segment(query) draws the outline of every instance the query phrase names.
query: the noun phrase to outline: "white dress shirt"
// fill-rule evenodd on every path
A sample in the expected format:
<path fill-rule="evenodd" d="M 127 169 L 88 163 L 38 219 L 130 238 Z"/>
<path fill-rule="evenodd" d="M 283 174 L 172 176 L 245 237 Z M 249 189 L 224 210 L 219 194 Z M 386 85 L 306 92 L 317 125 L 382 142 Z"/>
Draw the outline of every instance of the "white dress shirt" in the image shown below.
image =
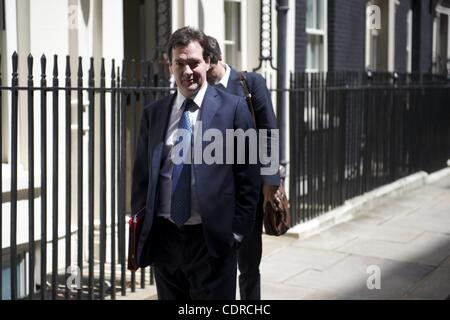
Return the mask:
<path fill-rule="evenodd" d="M 223 88 L 227 88 L 227 86 L 230 76 L 231 72 L 231 68 L 226 64 L 223 64 L 223 65 L 225 69 L 225 73 L 223 77 L 218 81 L 216 81 L 215 85 L 221 84 L 225 87 Z"/>

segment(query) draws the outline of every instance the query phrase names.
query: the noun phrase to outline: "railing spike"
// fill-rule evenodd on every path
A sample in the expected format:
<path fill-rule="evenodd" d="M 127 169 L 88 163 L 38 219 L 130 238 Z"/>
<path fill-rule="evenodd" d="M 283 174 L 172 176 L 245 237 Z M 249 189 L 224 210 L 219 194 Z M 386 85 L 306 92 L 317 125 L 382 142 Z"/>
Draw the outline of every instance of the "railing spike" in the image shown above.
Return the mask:
<path fill-rule="evenodd" d="M 16 74 L 17 74 L 18 68 L 18 55 L 16 51 L 15 50 L 12 56 L 12 63 L 13 71 L 13 75 Z"/>
<path fill-rule="evenodd" d="M 105 78 L 105 60 L 103 57 L 101 60 L 101 78 Z"/>
<path fill-rule="evenodd" d="M 82 58 L 80 55 L 78 58 L 78 67 L 77 76 L 80 78 L 84 77 L 83 76 L 82 62 Z"/>
<path fill-rule="evenodd" d="M 66 57 L 66 69 L 65 74 L 66 78 L 70 78 L 71 76 L 70 58 L 70 57 L 68 54 Z"/>
<path fill-rule="evenodd" d="M 54 57 L 53 72 L 53 77 L 56 78 L 58 77 L 58 57 L 55 53 Z"/>
<path fill-rule="evenodd" d="M 90 59 L 90 63 L 89 76 L 92 80 L 93 79 L 95 75 L 94 68 L 94 59 L 92 56 Z"/>
<path fill-rule="evenodd" d="M 115 79 L 115 59 L 112 59 L 112 63 L 111 76 L 112 79 Z"/>
<path fill-rule="evenodd" d="M 41 57 L 41 75 L 44 80 L 46 76 L 46 58 L 44 54 Z"/>
<path fill-rule="evenodd" d="M 31 80 L 33 77 L 33 57 L 31 53 L 30 53 L 27 58 L 28 74 L 28 78 Z"/>

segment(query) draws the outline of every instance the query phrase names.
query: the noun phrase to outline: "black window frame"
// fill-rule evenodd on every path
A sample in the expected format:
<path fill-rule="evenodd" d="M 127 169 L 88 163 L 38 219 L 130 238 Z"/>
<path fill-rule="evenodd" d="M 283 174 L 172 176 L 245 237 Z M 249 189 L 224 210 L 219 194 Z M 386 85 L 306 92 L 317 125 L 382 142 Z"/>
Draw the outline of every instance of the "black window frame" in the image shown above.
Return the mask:
<path fill-rule="evenodd" d="M 2 30 L 5 31 L 6 29 L 5 12 L 5 0 L 2 0 L 1 4 L 2 16 Z"/>

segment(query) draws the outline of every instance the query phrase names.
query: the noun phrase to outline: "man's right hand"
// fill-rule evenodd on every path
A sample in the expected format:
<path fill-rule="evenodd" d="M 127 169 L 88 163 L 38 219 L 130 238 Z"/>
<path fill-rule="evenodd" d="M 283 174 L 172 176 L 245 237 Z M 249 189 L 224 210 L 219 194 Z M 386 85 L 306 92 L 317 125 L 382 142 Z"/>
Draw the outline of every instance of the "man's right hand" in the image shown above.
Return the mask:
<path fill-rule="evenodd" d="M 276 186 L 264 184 L 263 187 L 263 191 L 264 201 L 263 205 L 264 211 L 268 202 L 269 202 L 273 209 L 273 210 L 278 211 L 282 209 L 281 202 L 281 196 L 278 192 L 278 186 Z"/>

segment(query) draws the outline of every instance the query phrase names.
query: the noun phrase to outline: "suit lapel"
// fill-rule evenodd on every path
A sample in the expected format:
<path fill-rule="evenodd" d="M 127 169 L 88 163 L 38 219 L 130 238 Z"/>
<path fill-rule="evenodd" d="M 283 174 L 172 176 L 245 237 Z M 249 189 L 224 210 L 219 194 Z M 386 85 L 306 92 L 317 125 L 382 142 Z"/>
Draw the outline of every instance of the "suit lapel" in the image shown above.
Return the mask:
<path fill-rule="evenodd" d="M 210 127 L 210 123 L 220 106 L 218 103 L 217 98 L 217 89 L 214 88 L 210 86 L 208 86 L 205 96 L 202 103 L 201 119 L 202 123 L 203 130 L 202 134 L 203 136 L 204 131 Z"/>
<path fill-rule="evenodd" d="M 228 92 L 235 95 L 242 96 L 242 88 L 238 74 L 233 68 L 231 68 L 230 73 L 230 75 L 227 86 L 227 92 Z"/>
<path fill-rule="evenodd" d="M 167 128 L 172 107 L 176 95 L 172 95 L 165 103 L 163 102 L 159 108 L 153 108 L 152 122 L 153 130 L 151 130 L 152 134 L 149 143 L 149 147 L 152 151 L 151 167 L 152 169 L 152 184 L 156 185 L 159 174 L 164 144 L 165 135 Z"/>

